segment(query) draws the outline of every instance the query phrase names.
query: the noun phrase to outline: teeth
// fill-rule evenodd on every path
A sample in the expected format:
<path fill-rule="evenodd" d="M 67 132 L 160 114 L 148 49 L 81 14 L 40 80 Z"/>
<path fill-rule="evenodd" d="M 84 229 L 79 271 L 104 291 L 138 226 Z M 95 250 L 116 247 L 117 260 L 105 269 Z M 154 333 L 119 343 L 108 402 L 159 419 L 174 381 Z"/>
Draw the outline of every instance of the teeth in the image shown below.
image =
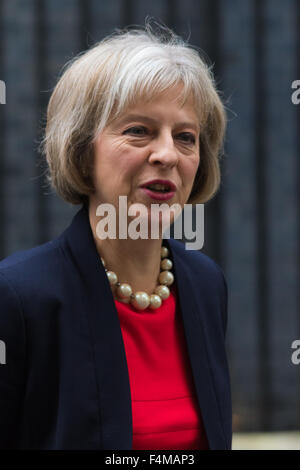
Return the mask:
<path fill-rule="evenodd" d="M 154 185 L 149 185 L 148 188 L 151 189 L 166 191 L 170 190 L 169 189 L 168 186 L 160 184 L 152 184 Z"/>

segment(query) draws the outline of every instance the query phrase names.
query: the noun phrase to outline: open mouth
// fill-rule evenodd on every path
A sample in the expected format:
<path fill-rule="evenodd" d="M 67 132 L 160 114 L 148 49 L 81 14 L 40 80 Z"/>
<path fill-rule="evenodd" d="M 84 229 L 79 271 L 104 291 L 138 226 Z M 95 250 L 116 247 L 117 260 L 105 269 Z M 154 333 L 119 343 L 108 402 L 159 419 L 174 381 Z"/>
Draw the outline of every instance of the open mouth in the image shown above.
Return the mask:
<path fill-rule="evenodd" d="M 145 186 L 141 188 L 147 196 L 151 198 L 152 199 L 160 201 L 166 201 L 171 199 L 174 197 L 175 191 L 170 188 L 156 188 L 154 189 L 151 184 L 151 186 Z"/>
<path fill-rule="evenodd" d="M 158 179 L 145 182 L 141 187 L 145 195 L 155 200 L 162 201 L 167 201 L 173 198 L 176 192 L 176 186 L 174 182 L 167 180 Z"/>
<path fill-rule="evenodd" d="M 152 185 L 145 186 L 145 188 L 158 193 L 166 193 L 171 192 L 171 189 L 169 185 L 161 184 L 150 184 Z"/>
<path fill-rule="evenodd" d="M 157 188 L 150 186 L 148 186 L 145 188 L 155 192 L 160 193 L 166 193 L 170 192 L 170 189 L 168 188 Z"/>

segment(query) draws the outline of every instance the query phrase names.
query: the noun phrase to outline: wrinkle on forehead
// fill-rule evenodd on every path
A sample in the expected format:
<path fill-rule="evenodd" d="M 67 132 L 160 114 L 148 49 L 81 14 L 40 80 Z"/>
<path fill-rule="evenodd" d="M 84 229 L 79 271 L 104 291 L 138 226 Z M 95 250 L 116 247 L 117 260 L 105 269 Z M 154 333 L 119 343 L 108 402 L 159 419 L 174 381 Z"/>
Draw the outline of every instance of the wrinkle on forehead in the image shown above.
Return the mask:
<path fill-rule="evenodd" d="M 184 92 L 184 88 L 183 85 L 178 85 L 170 88 L 162 92 L 156 93 L 152 91 L 151 95 L 142 96 L 138 97 L 125 107 L 121 112 L 117 113 L 118 112 L 112 113 L 112 117 L 107 124 L 108 125 L 112 124 L 115 121 L 126 120 L 130 113 L 135 114 L 139 114 L 133 111 L 137 108 L 144 109 L 144 115 L 146 114 L 146 110 L 144 108 L 148 105 L 152 103 L 158 102 L 163 99 L 168 99 L 172 103 L 177 103 L 181 109 L 185 106 L 190 105 L 194 112 L 197 117 L 197 124 L 190 127 L 197 128 L 194 130 L 199 130 L 203 121 L 203 115 L 201 118 L 199 110 L 196 109 L 195 104 L 194 96 L 191 91 L 187 96 Z"/>

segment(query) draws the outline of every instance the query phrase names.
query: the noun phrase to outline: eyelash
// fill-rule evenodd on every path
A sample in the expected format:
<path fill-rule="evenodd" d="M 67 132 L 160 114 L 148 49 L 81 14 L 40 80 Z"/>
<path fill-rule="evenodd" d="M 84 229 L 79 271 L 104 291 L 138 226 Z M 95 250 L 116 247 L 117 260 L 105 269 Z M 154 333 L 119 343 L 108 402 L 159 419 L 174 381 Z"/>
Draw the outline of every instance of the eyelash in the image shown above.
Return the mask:
<path fill-rule="evenodd" d="M 145 133 L 141 134 L 137 134 L 133 131 L 135 130 L 144 131 L 144 133 L 148 129 L 142 126 L 134 126 L 124 131 L 124 134 L 131 133 L 135 134 L 136 135 L 144 137 Z M 188 141 L 186 140 L 184 140 L 185 143 L 190 144 L 195 144 L 196 140 L 194 135 L 192 133 L 184 132 L 182 133 L 181 133 L 178 135 L 188 137 Z"/>
<path fill-rule="evenodd" d="M 124 130 L 124 134 L 129 133 L 129 132 L 134 133 L 131 131 L 136 130 L 141 130 L 145 131 L 148 130 L 144 127 L 140 126 L 136 126 L 132 127 L 128 129 L 125 132 Z M 139 135 L 141 135 L 140 133 Z"/>

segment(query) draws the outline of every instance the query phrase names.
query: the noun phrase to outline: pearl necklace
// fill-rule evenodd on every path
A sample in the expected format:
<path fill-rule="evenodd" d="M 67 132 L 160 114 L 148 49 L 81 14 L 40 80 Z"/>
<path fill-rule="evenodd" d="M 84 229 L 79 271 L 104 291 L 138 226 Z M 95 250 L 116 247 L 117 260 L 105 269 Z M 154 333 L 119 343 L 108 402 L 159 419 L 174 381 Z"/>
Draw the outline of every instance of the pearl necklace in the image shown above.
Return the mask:
<path fill-rule="evenodd" d="M 168 298 L 170 294 L 169 286 L 174 282 L 174 277 L 170 270 L 172 267 L 172 261 L 168 258 L 169 252 L 166 247 L 162 246 L 161 249 L 161 257 L 160 272 L 158 280 L 159 284 L 155 289 L 154 293 L 149 296 L 146 292 L 138 291 L 140 292 L 133 293 L 131 286 L 127 283 L 120 283 L 115 272 L 109 271 L 106 267 L 105 261 L 101 256 L 101 260 L 105 269 L 110 285 L 116 287 L 117 289 L 116 293 L 122 302 L 129 303 L 139 310 L 143 310 L 148 307 L 153 310 L 159 308 L 164 300 Z"/>

